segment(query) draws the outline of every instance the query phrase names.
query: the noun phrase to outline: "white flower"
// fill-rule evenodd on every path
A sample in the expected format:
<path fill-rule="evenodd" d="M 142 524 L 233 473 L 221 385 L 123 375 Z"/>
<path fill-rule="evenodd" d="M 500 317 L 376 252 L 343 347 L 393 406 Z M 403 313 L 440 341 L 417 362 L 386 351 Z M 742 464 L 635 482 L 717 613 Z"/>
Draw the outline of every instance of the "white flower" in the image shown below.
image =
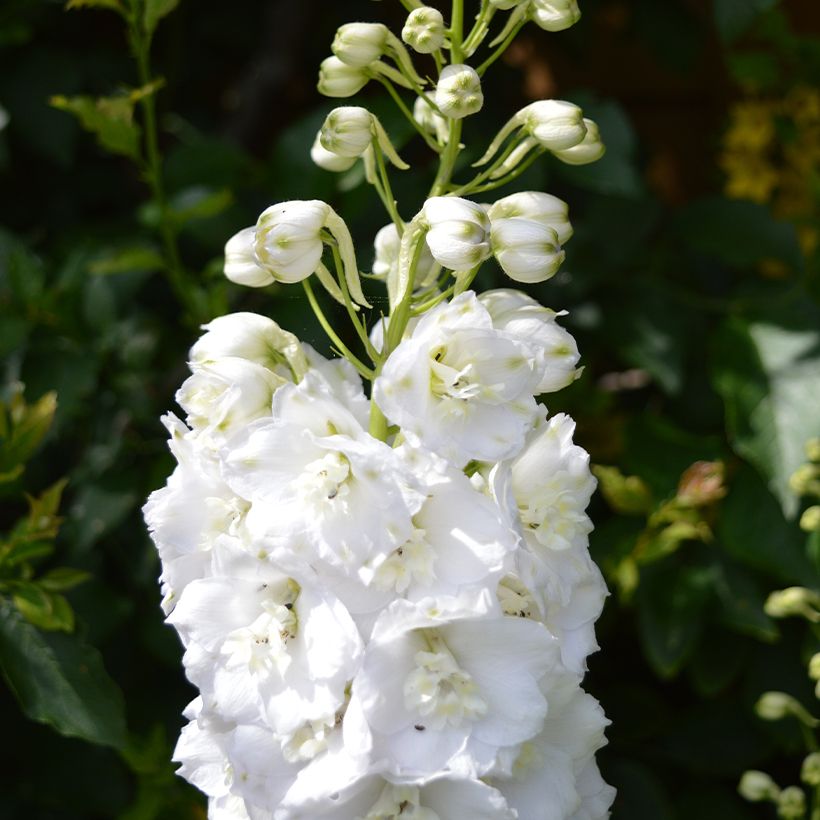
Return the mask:
<path fill-rule="evenodd" d="M 441 48 L 445 41 L 445 28 L 443 16 L 439 10 L 429 6 L 422 6 L 412 10 L 407 19 L 401 33 L 402 40 L 419 53 L 429 54 Z"/>
<path fill-rule="evenodd" d="M 345 63 L 336 56 L 331 56 L 322 61 L 320 67 L 319 78 L 317 87 L 319 92 L 326 96 L 334 98 L 343 98 L 355 95 L 369 82 L 371 75 L 366 69 Z"/>
<path fill-rule="evenodd" d="M 370 149 L 378 146 L 395 166 L 405 170 L 408 166 L 398 156 L 378 118 L 365 108 L 354 106 L 343 106 L 335 109 L 328 114 L 320 131 L 319 140 L 323 147 L 332 153 L 345 158 L 354 158 L 362 157 Z"/>
<path fill-rule="evenodd" d="M 568 28 L 577 23 L 581 16 L 581 13 L 576 0 L 531 0 L 530 13 L 530 18 L 542 29 L 553 32 L 561 31 Z"/>
<path fill-rule="evenodd" d="M 277 323 L 267 317 L 247 312 L 239 312 L 218 317 L 202 327 L 206 332 L 192 347 L 189 356 L 192 366 L 212 365 L 224 357 L 238 357 L 265 367 L 287 380 L 300 379 L 308 369 L 307 357 L 297 337 L 281 328 Z"/>
<path fill-rule="evenodd" d="M 557 323 L 557 317 L 564 316 L 565 312 L 556 313 L 542 306 L 536 301 L 522 292 L 508 289 L 497 289 L 482 293 L 479 300 L 490 314 L 495 328 L 527 342 L 535 352 L 537 364 L 543 375 L 535 391 L 536 395 L 559 390 L 567 386 L 580 376 L 581 370 L 576 367 L 580 357 L 574 338 Z"/>
<path fill-rule="evenodd" d="M 449 135 L 447 120 L 433 108 L 426 98 L 422 97 L 417 97 L 413 109 L 413 116 L 416 122 L 427 132 L 433 135 L 439 144 L 444 145 L 447 143 Z"/>
<path fill-rule="evenodd" d="M 490 255 L 489 233 L 490 223 L 485 211 L 478 204 L 462 198 L 449 196 L 428 198 L 423 207 L 423 215 L 431 227 L 426 235 L 426 242 L 434 259 L 446 268 L 457 271 L 470 269 L 484 260 Z"/>
<path fill-rule="evenodd" d="M 373 629 L 362 666 L 353 683 L 352 701 L 358 701 L 373 734 L 373 754 L 384 759 L 390 773 L 408 778 L 428 778 L 449 768 L 472 777 L 483 775 L 492 768 L 500 751 L 516 746 L 537 734 L 547 712 L 547 701 L 537 683 L 555 664 L 555 640 L 541 624 L 528 620 L 497 615 L 488 597 L 482 593 L 450 598 L 428 598 L 415 603 L 396 601 L 382 614 Z"/>
<path fill-rule="evenodd" d="M 374 385 L 374 399 L 388 418 L 400 425 L 407 439 L 441 455 L 460 467 L 472 459 L 494 461 L 514 455 L 521 447 L 535 414 L 533 392 L 542 375 L 536 368 L 534 351 L 524 342 L 493 328 L 490 316 L 471 292 L 465 292 L 452 301 L 428 312 L 412 332 L 390 355 Z"/>
<path fill-rule="evenodd" d="M 482 109 L 483 101 L 483 96 L 480 77 L 474 69 L 466 64 L 447 65 L 441 72 L 434 96 L 434 100 L 438 108 L 443 115 L 452 119 L 459 119 L 475 113 Z"/>
<path fill-rule="evenodd" d="M 491 245 L 493 253 L 502 269 L 514 281 L 529 283 L 542 282 L 551 277 L 557 272 L 565 257 L 555 230 L 537 221 L 520 217 L 505 219 L 496 219 L 491 222 Z"/>
<path fill-rule="evenodd" d="M 568 218 L 568 207 L 567 203 L 552 195 L 540 192 L 527 191 L 512 194 L 498 200 L 491 205 L 487 212 L 491 223 L 497 220 L 513 218 L 524 218 L 536 221 L 554 230 L 558 238 L 558 243 L 562 246 L 572 237 L 573 230 Z"/>
<path fill-rule="evenodd" d="M 358 157 L 349 157 L 341 156 L 325 148 L 321 142 L 321 131 L 317 133 L 311 148 L 310 155 L 314 163 L 325 170 L 338 173 L 346 171 L 353 167 Z"/>
<path fill-rule="evenodd" d="M 386 50 L 390 33 L 385 25 L 377 23 L 363 23 L 355 22 L 340 26 L 337 31 L 331 47 L 333 54 L 343 62 L 348 65 L 362 69 L 380 58 Z"/>
<path fill-rule="evenodd" d="M 584 118 L 587 132 L 583 140 L 576 145 L 566 149 L 554 151 L 554 155 L 565 164 L 574 165 L 588 164 L 596 161 L 602 157 L 605 152 L 605 147 L 601 139 L 598 125 L 591 120 Z"/>
<path fill-rule="evenodd" d="M 593 758 L 587 762 L 577 775 L 576 786 L 581 802 L 577 810 L 569 820 L 606 820 L 609 816 L 609 810 L 615 798 L 615 789 L 603 781 L 596 762 Z"/>

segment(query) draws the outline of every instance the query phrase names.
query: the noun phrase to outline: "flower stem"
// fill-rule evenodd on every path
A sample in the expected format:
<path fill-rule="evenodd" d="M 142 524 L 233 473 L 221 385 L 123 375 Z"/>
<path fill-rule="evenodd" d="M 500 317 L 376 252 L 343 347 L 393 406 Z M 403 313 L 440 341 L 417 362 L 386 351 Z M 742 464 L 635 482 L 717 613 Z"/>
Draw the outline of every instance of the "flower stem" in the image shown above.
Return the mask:
<path fill-rule="evenodd" d="M 431 149 L 437 153 L 441 153 L 441 148 L 414 118 L 412 113 L 401 98 L 392 83 L 387 78 L 379 76 L 379 80 L 389 93 L 399 109 Z"/>
<path fill-rule="evenodd" d="M 486 71 L 506 50 L 526 22 L 526 18 L 513 27 L 505 38 L 496 49 L 476 70 L 479 76 L 483 76 Z"/>

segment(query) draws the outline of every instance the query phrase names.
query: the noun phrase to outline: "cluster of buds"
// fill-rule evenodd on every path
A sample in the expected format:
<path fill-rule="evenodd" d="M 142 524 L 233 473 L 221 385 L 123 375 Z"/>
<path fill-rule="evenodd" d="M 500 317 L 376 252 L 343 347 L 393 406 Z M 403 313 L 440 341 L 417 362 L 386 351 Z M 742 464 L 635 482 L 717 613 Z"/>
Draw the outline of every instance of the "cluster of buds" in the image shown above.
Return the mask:
<path fill-rule="evenodd" d="M 185 418 L 164 417 L 177 465 L 166 486 L 151 495 L 144 513 L 162 562 L 163 610 L 183 641 L 185 673 L 201 694 L 190 704 L 175 754 L 180 774 L 208 795 L 210 820 L 390 820 L 401 816 L 421 820 L 605 820 L 615 792 L 601 778 L 595 758 L 608 723 L 599 705 L 581 686 L 607 589 L 589 554 L 587 505 L 596 486 L 586 452 L 573 442 L 574 422 L 565 414 L 549 415 L 536 397 L 565 388 L 580 375 L 578 347 L 555 313 L 514 288 L 476 293 L 470 288 L 482 264 L 493 258 L 513 282 L 542 283 L 557 272 L 572 232 L 566 203 L 546 193 L 524 191 L 488 203 L 470 198 L 510 181 L 533 146 L 567 161 L 588 161 L 603 151 L 595 126 L 572 104 L 545 100 L 521 111 L 492 144 L 475 179 L 459 187 L 453 181 L 463 121 L 482 107 L 481 76 L 492 58 L 475 69 L 464 62 L 482 42 L 492 13 L 510 8 L 510 19 L 557 31 L 578 19 L 574 1 L 485 3 L 472 32 L 464 38 L 459 18 L 446 23 L 440 11 L 414 3 L 399 39 L 380 23 L 342 25 L 321 68 L 319 90 L 333 97 L 351 96 L 372 78 L 384 84 L 423 139 L 442 157 L 435 183 L 419 212 L 405 221 L 392 194 L 387 166 L 407 170 L 379 120 L 362 106 L 343 106 L 330 111 L 310 152 L 322 168 L 345 172 L 360 158 L 392 221 L 377 232 L 372 277 L 386 284 L 390 313 L 367 326 L 368 303 L 350 230 L 330 205 L 316 200 L 275 203 L 225 245 L 225 275 L 245 287 L 301 283 L 320 323 L 343 358 L 328 359 L 265 316 L 241 312 L 214 319 L 190 351 L 191 374 L 176 394 Z M 345 310 L 366 356 L 353 353 L 332 326 L 313 290 L 313 276 Z M 405 46 L 434 58 L 439 77 L 428 89 Z M 395 86 L 417 95 L 406 106 Z"/>

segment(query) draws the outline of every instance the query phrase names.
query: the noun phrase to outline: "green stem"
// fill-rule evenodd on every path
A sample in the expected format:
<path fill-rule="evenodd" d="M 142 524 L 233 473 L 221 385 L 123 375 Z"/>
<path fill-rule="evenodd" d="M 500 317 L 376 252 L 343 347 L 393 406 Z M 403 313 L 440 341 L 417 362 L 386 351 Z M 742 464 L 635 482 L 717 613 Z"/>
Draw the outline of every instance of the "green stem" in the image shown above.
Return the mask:
<path fill-rule="evenodd" d="M 378 358 L 378 354 L 370 341 L 363 323 L 358 314 L 355 306 L 350 295 L 349 290 L 344 272 L 343 262 L 336 243 L 330 244 L 337 276 L 344 299 L 347 312 L 356 332 L 363 344 L 368 355 L 372 361 L 376 362 Z"/>
<path fill-rule="evenodd" d="M 348 348 L 341 340 L 324 314 L 318 302 L 308 279 L 303 279 L 302 283 L 311 307 L 324 331 L 336 347 L 337 351 L 349 361 L 363 377 L 373 381 L 374 375 L 374 371 L 359 360 Z"/>
<path fill-rule="evenodd" d="M 452 0 L 452 7 L 450 33 L 450 41 L 451 63 L 458 64 L 462 63 L 464 58 L 462 46 L 463 26 L 463 0 Z"/>
<path fill-rule="evenodd" d="M 398 212 L 395 198 L 393 194 L 383 153 L 375 140 L 372 147 L 375 155 L 378 172 L 381 181 L 383 193 L 383 201 L 388 212 L 398 231 L 400 238 L 404 229 L 404 222 Z"/>
<path fill-rule="evenodd" d="M 547 149 L 537 149 L 523 162 L 513 171 L 506 175 L 490 183 L 474 188 L 470 188 L 470 194 L 480 193 L 501 187 L 513 181 L 531 166 Z"/>
<path fill-rule="evenodd" d="M 492 174 L 508 157 L 517 146 L 516 141 L 512 139 L 507 145 L 502 153 L 484 170 L 468 183 L 455 189 L 452 193 L 455 195 L 460 196 L 471 192 L 486 179 L 488 179 Z"/>
<path fill-rule="evenodd" d="M 382 441 L 386 441 L 388 437 L 388 423 L 386 418 L 381 410 L 371 397 L 369 424 L 369 431 L 370 435 Z"/>
<path fill-rule="evenodd" d="M 441 147 L 430 136 L 415 119 L 412 113 L 401 98 L 392 83 L 386 78 L 380 76 L 379 80 L 389 93 L 399 109 L 431 149 L 438 153 L 441 151 Z"/>
<path fill-rule="evenodd" d="M 143 95 L 139 102 L 143 115 L 144 147 L 143 173 L 160 216 L 158 230 L 164 247 L 167 265 L 166 272 L 173 291 L 188 313 L 191 320 L 198 324 L 204 319 L 189 282 L 188 276 L 182 263 L 177 240 L 177 235 L 165 191 L 162 170 L 162 161 L 158 143 L 158 134 L 155 102 L 153 93 Z M 142 88 L 151 83 L 150 57 L 150 39 L 143 31 L 140 17 L 141 3 L 132 3 L 129 19 L 129 43 L 136 62 L 139 83 Z"/>
<path fill-rule="evenodd" d="M 445 290 L 432 298 L 413 307 L 410 312 L 412 317 L 420 315 L 439 304 L 446 299 L 453 295 L 455 289 L 455 285 L 451 285 Z"/>
<path fill-rule="evenodd" d="M 473 28 L 463 42 L 463 51 L 466 57 L 470 57 L 480 45 L 486 36 L 489 29 L 489 25 L 497 8 L 489 4 L 489 0 L 482 0 L 482 5 Z"/>
<path fill-rule="evenodd" d="M 448 142 L 441 156 L 440 166 L 429 196 L 437 196 L 444 193 L 451 180 L 460 148 L 460 142 L 462 127 L 462 119 L 451 119 L 449 126 Z"/>
<path fill-rule="evenodd" d="M 496 49 L 476 70 L 479 76 L 483 76 L 486 71 L 506 50 L 526 22 L 526 18 L 513 28 L 502 42 Z"/>

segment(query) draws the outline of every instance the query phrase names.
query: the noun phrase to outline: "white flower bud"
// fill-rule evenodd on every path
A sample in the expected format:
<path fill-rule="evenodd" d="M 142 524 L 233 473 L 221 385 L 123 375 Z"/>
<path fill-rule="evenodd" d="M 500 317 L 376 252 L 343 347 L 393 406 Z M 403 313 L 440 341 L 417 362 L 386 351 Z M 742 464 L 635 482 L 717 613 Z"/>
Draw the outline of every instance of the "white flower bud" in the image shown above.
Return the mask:
<path fill-rule="evenodd" d="M 801 529 L 807 532 L 812 532 L 820 530 L 820 505 L 814 505 L 809 507 L 802 513 L 799 524 Z"/>
<path fill-rule="evenodd" d="M 820 752 L 813 752 L 804 759 L 801 769 L 801 779 L 808 785 L 815 787 L 820 786 Z"/>
<path fill-rule="evenodd" d="M 564 150 L 580 144 L 586 135 L 586 126 L 580 107 L 568 102 L 557 100 L 541 100 L 528 105 L 517 114 L 526 131 L 544 147 L 552 151 Z"/>
<path fill-rule="evenodd" d="M 341 157 L 356 159 L 361 156 L 370 145 L 373 139 L 373 115 L 365 108 L 354 106 L 343 106 L 335 109 L 329 113 L 322 126 L 319 139 L 322 146 L 327 150 Z"/>
<path fill-rule="evenodd" d="M 256 230 L 253 226 L 242 230 L 229 239 L 224 248 L 225 261 L 224 266 L 224 273 L 229 280 L 238 284 L 250 287 L 262 287 L 272 284 L 275 280 L 271 272 L 260 266 L 255 254 L 254 242 Z"/>
<path fill-rule="evenodd" d="M 423 214 L 430 227 L 426 235 L 427 244 L 435 260 L 446 268 L 457 271 L 467 270 L 478 264 L 490 255 L 489 233 L 490 227 L 489 219 L 481 206 L 471 201 L 456 197 L 432 197 L 426 201 L 423 207 Z"/>
<path fill-rule="evenodd" d="M 533 283 L 545 281 L 556 273 L 566 256 L 561 249 L 557 233 L 553 228 L 536 221 L 519 217 L 491 221 L 491 236 L 492 251 L 505 273 L 516 282 Z"/>
<path fill-rule="evenodd" d="M 581 16 L 581 13 L 576 0 L 531 0 L 530 17 L 542 29 L 553 32 L 564 30 L 577 23 Z"/>
<path fill-rule="evenodd" d="M 496 220 L 521 217 L 539 222 L 544 225 L 553 229 L 557 235 L 559 244 L 563 246 L 572 236 L 573 230 L 568 218 L 569 209 L 567 203 L 554 196 L 546 193 L 529 191 L 512 194 L 496 201 L 489 209 L 488 213 L 491 223 Z"/>
<path fill-rule="evenodd" d="M 435 136 L 436 140 L 441 144 L 446 144 L 449 136 L 449 132 L 447 120 L 443 117 L 422 97 L 417 97 L 413 109 L 413 116 L 416 122 L 427 132 Z"/>
<path fill-rule="evenodd" d="M 435 103 L 443 115 L 453 119 L 459 119 L 478 112 L 483 104 L 483 97 L 480 78 L 474 69 L 466 65 L 450 65 L 445 67 L 441 73 L 434 97 Z"/>
<path fill-rule="evenodd" d="M 379 230 L 374 240 L 375 257 L 372 269 L 372 274 L 381 279 L 387 279 L 391 274 L 396 276 L 399 261 L 401 241 L 395 224 L 391 222 Z M 430 284 L 430 278 L 435 279 L 436 273 L 440 270 L 428 247 L 425 244 L 420 253 L 415 280 L 416 287 L 424 287 Z"/>
<path fill-rule="evenodd" d="M 369 23 L 353 22 L 341 26 L 337 31 L 331 49 L 334 55 L 347 65 L 362 68 L 379 59 L 385 52 L 389 37 L 389 31 L 385 25 L 378 23 Z"/>
<path fill-rule="evenodd" d="M 331 56 L 322 61 L 320 65 L 319 79 L 317 87 L 319 92 L 326 96 L 334 98 L 346 98 L 354 95 L 366 85 L 370 78 L 368 72 L 362 68 L 349 65 L 335 56 Z"/>
<path fill-rule="evenodd" d="M 567 149 L 553 151 L 554 155 L 563 162 L 570 165 L 582 165 L 594 162 L 601 158 L 604 154 L 606 149 L 601 139 L 597 123 L 584 117 L 584 121 L 587 131 L 582 141 L 576 145 Z"/>
<path fill-rule="evenodd" d="M 772 691 L 765 693 L 760 697 L 755 706 L 755 712 L 761 719 L 769 721 L 774 721 L 782 719 L 791 714 L 794 699 L 785 693 Z"/>
<path fill-rule="evenodd" d="M 325 170 L 335 172 L 343 172 L 349 170 L 355 163 L 357 158 L 342 156 L 326 149 L 322 144 L 320 139 L 322 131 L 318 132 L 311 148 L 310 155 L 314 163 Z"/>
<path fill-rule="evenodd" d="M 777 808 L 778 816 L 784 820 L 801 820 L 805 817 L 806 807 L 806 796 L 804 791 L 800 788 L 796 786 L 791 786 L 782 790 L 777 800 Z"/>
<path fill-rule="evenodd" d="M 401 33 L 402 40 L 416 51 L 425 54 L 431 53 L 441 48 L 445 41 L 445 28 L 443 16 L 439 10 L 428 6 L 423 6 L 413 10 L 409 15 Z"/>
<path fill-rule="evenodd" d="M 750 770 L 743 773 L 738 787 L 738 791 L 741 797 L 748 801 L 755 802 L 766 800 L 776 800 L 780 793 L 780 789 L 770 776 L 764 772 L 756 770 Z"/>
<path fill-rule="evenodd" d="M 779 618 L 797 616 L 802 616 L 813 622 L 820 620 L 820 595 L 813 591 L 804 587 L 795 586 L 772 592 L 768 597 L 764 605 L 764 611 L 771 617 Z"/>
<path fill-rule="evenodd" d="M 820 681 L 820 653 L 815 653 L 809 661 L 808 669 L 809 677 L 813 680 Z"/>

